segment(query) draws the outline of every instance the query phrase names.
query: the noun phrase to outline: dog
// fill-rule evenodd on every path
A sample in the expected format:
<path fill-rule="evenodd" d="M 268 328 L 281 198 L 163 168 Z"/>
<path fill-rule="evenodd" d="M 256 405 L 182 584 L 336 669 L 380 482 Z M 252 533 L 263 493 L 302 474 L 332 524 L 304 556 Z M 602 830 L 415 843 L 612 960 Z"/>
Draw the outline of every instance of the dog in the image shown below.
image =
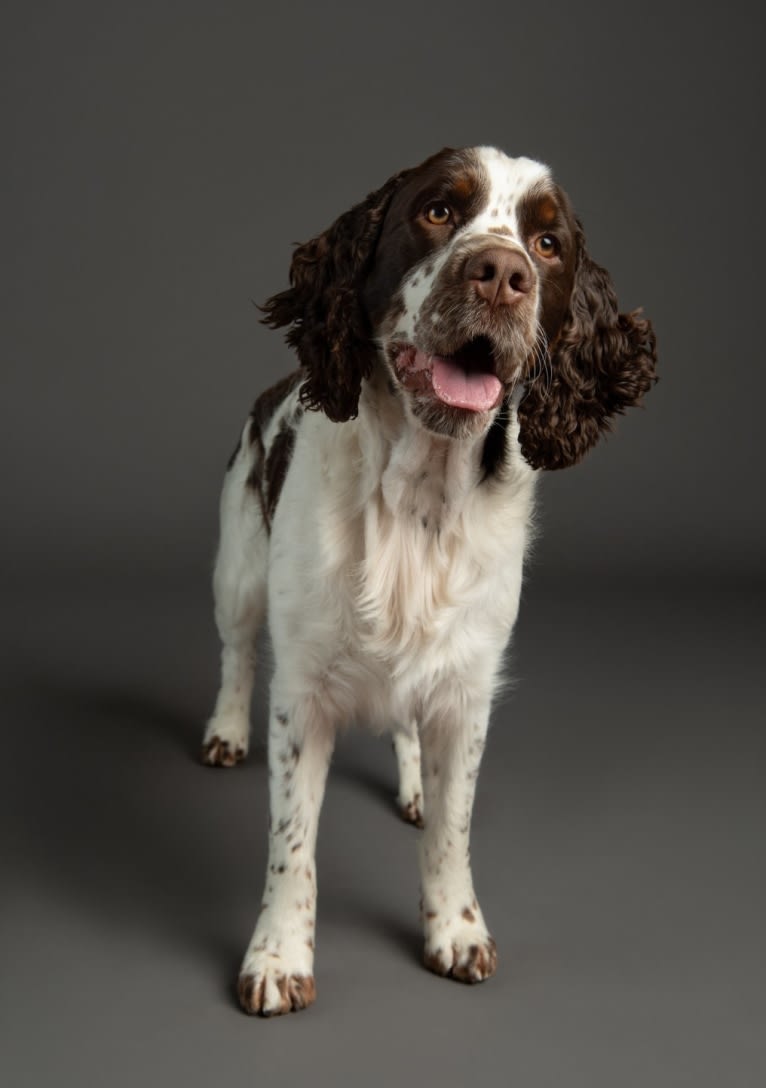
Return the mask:
<path fill-rule="evenodd" d="M 268 869 L 261 911 L 239 975 L 238 994 L 245 1012 L 267 1016 L 304 1008 L 314 1000 L 315 850 L 318 818 L 336 731 L 351 720 L 392 731 L 399 769 L 399 808 L 408 821 L 421 826 L 420 861 L 425 965 L 437 974 L 473 984 L 495 973 L 496 949 L 474 891 L 469 859 L 469 829 L 476 782 L 502 657 L 516 619 L 535 488 L 540 473 L 577 463 L 623 410 L 640 402 L 655 380 L 656 346 L 651 323 L 638 312 L 620 313 L 609 275 L 587 255 L 583 230 L 565 193 L 542 163 L 480 147 L 443 151 L 397 174 L 293 254 L 289 286 L 263 306 L 266 324 L 284 329 L 301 367 L 257 399 L 227 469 L 221 500 L 221 532 L 214 576 L 216 619 L 223 646 L 221 688 L 203 739 L 203 762 L 228 768 L 247 756 L 256 634 L 267 612 L 275 657 L 268 730 L 270 809 Z"/>

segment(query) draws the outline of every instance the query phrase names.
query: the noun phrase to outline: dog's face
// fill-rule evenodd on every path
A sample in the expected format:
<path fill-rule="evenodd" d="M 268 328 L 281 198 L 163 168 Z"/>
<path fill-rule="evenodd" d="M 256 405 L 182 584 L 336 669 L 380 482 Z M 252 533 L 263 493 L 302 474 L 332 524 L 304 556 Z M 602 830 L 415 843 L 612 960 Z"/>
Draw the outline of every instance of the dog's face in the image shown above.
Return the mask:
<path fill-rule="evenodd" d="M 582 229 L 565 195 L 543 164 L 484 148 L 441 151 L 414 169 L 402 171 L 342 216 L 327 231 L 296 249 L 290 269 L 291 288 L 267 300 L 265 321 L 275 327 L 290 326 L 287 336 L 305 370 L 301 401 L 339 423 L 356 415 L 362 383 L 380 365 L 388 366 L 392 392 L 401 397 L 408 415 L 432 432 L 458 439 L 484 434 L 517 385 L 524 389 L 518 412 L 522 454 L 533 468 L 561 468 L 576 463 L 608 428 L 612 416 L 639 402 L 654 381 L 655 342 L 651 324 L 636 313 L 620 314 L 609 275 L 588 256 Z"/>
<path fill-rule="evenodd" d="M 543 165 L 524 158 L 513 159 L 491 147 L 455 152 L 443 151 L 410 173 L 390 200 L 362 297 L 375 336 L 395 382 L 413 416 L 431 431 L 457 438 L 487 430 L 500 403 L 517 382 L 531 379 L 541 368 L 549 344 L 562 327 L 574 283 L 576 224 L 567 200 Z"/>

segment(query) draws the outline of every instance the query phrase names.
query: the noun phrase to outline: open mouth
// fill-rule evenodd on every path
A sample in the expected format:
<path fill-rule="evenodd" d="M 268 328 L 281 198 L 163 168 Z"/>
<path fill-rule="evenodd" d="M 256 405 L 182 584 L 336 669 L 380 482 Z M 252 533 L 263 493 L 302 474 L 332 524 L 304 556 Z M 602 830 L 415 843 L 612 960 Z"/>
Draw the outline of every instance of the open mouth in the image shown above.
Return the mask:
<path fill-rule="evenodd" d="M 503 386 L 496 374 L 492 346 L 488 338 L 481 336 L 470 341 L 453 354 L 427 354 L 412 346 L 401 347 L 396 356 L 395 365 L 398 375 L 404 387 L 419 392 L 430 392 L 445 405 L 474 412 L 487 412 L 498 404 L 502 396 Z"/>

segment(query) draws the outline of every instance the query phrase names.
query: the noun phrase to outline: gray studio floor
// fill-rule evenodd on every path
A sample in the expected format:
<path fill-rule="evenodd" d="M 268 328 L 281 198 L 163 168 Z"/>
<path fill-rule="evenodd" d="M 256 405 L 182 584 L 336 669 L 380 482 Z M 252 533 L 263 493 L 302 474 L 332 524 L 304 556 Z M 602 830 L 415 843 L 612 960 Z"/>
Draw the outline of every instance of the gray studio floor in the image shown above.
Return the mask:
<path fill-rule="evenodd" d="M 3 878 L 0 1058 L 8 1086 L 225 1084 L 446 1085 L 493 1084 L 576 1088 L 759 1087 L 766 1083 L 764 1012 L 764 771 L 763 594 L 748 586 L 666 581 L 631 587 L 582 575 L 551 585 L 534 573 L 525 595 L 511 666 L 517 684 L 496 710 L 475 811 L 473 852 L 477 887 L 500 952 L 498 975 L 474 989 L 431 976 L 418 963 L 416 833 L 393 814 L 394 763 L 388 740 L 350 733 L 339 742 L 320 828 L 317 1004 L 307 1012 L 271 1021 L 247 1019 L 236 1006 L 232 983 L 257 910 L 266 848 L 266 770 L 260 742 L 246 765 L 229 772 L 205 769 L 195 760 L 201 727 L 215 692 L 217 647 L 204 583 L 96 582 L 6 593 L 2 844 L 9 865 Z M 253 714 L 262 737 L 265 669 Z"/>

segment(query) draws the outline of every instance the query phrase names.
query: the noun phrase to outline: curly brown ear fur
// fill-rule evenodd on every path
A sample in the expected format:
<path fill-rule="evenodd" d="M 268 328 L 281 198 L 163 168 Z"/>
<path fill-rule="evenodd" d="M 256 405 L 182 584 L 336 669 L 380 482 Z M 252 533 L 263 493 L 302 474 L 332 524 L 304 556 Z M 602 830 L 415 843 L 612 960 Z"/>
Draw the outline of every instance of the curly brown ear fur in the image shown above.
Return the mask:
<path fill-rule="evenodd" d="M 296 350 L 307 375 L 300 391 L 300 400 L 308 409 L 322 409 L 333 422 L 342 422 L 356 416 L 362 379 L 370 375 L 376 352 L 367 315 L 361 304 L 361 288 L 371 263 L 384 217 L 392 196 L 408 171 L 402 171 L 389 179 L 383 186 L 336 220 L 327 231 L 295 249 L 290 270 L 290 288 L 270 298 L 263 307 L 265 323 L 274 328 L 290 326 L 286 336 L 287 343 Z"/>
<path fill-rule="evenodd" d="M 568 313 L 561 330 L 550 346 L 552 370 L 549 382 L 544 375 L 532 384 L 519 406 L 520 439 L 523 456 L 533 468 L 550 469 L 568 468 L 578 462 L 610 427 L 611 418 L 638 403 L 655 382 L 656 342 L 651 323 L 637 311 L 620 315 L 615 293 L 608 273 L 587 255 L 581 224 L 578 220 L 576 236 L 578 254 L 574 285 Z"/>

